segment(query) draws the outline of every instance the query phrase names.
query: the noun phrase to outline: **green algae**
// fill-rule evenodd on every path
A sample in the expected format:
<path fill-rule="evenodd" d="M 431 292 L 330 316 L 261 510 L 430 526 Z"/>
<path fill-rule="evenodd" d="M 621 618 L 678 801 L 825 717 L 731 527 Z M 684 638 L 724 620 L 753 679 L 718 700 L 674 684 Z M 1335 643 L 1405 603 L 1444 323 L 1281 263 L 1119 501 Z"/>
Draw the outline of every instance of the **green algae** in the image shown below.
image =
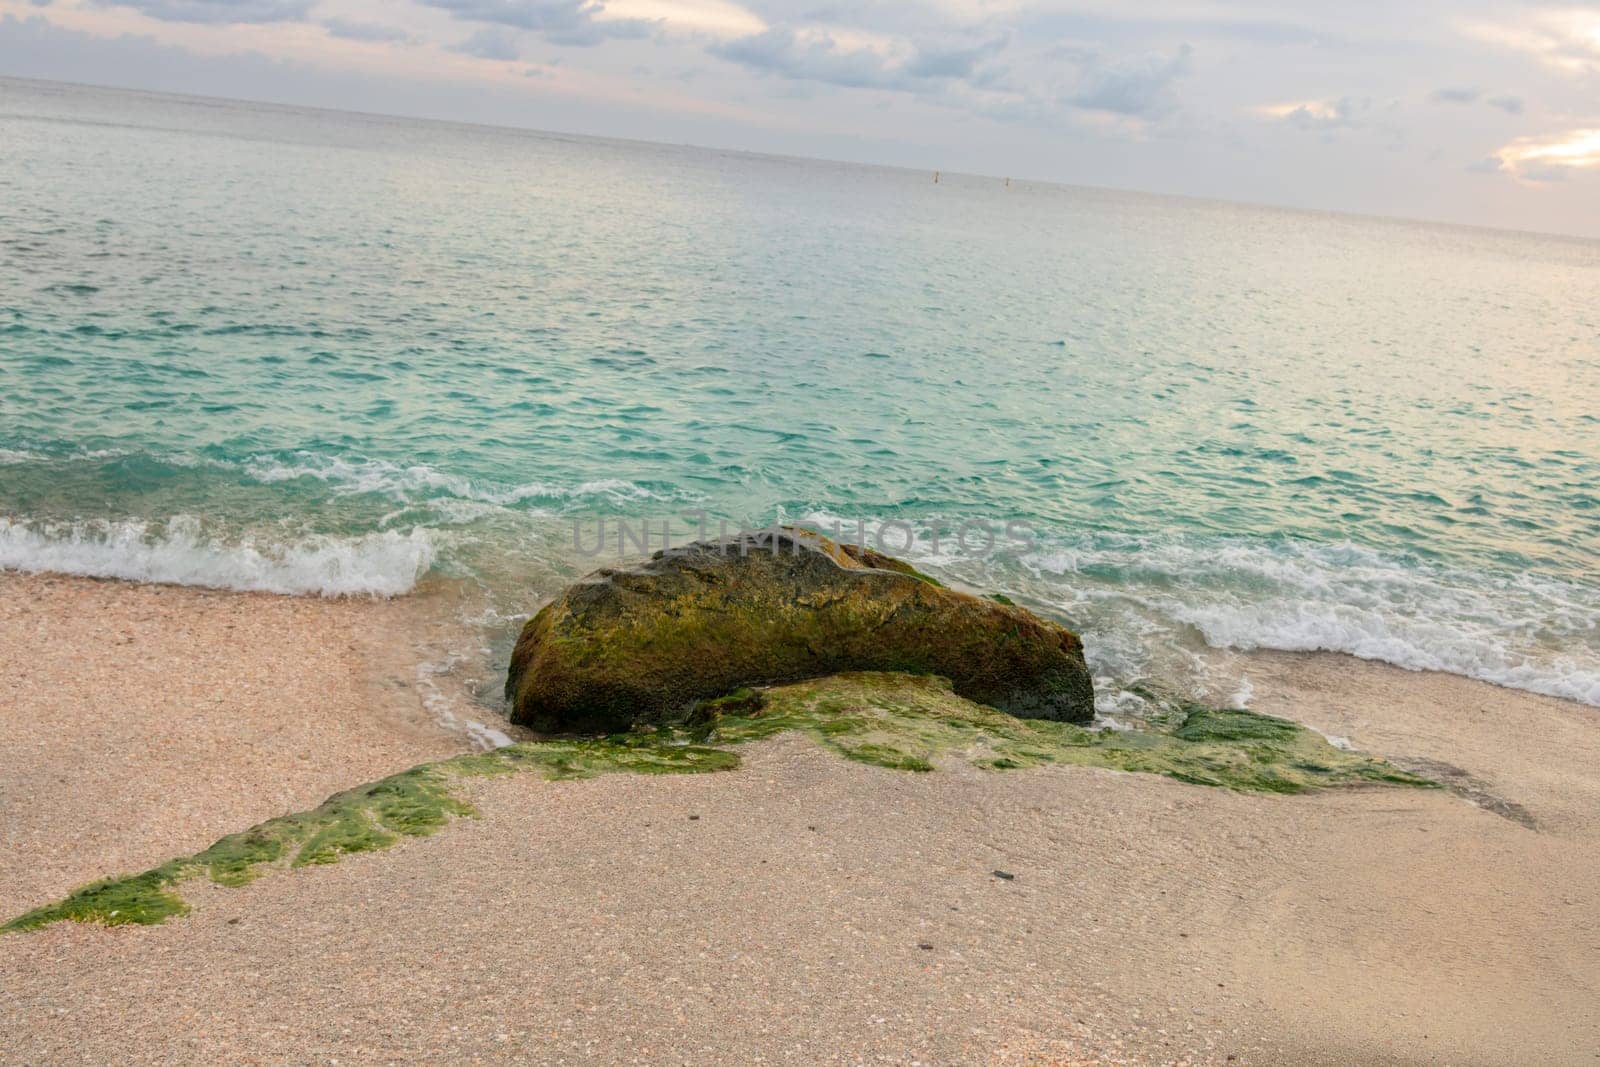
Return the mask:
<path fill-rule="evenodd" d="M 606 738 L 519 743 L 479 755 L 460 758 L 449 763 L 459 773 L 469 775 L 495 775 L 531 769 L 540 770 L 548 780 L 568 780 L 592 778 L 605 773 L 678 774 L 700 773 L 734 769 L 739 763 L 738 755 L 718 748 L 696 745 L 672 734 L 622 734 Z"/>
<path fill-rule="evenodd" d="M 135 875 L 105 879 L 80 888 L 62 900 L 28 912 L 0 926 L 2 932 L 24 931 L 64 920 L 112 925 L 153 924 L 188 913 L 189 907 L 173 889 L 183 882 L 200 876 L 227 887 L 243 886 L 276 866 L 300 867 L 338 862 L 345 855 L 388 848 L 404 837 L 427 837 L 456 817 L 474 817 L 475 809 L 454 794 L 463 779 L 533 770 L 552 780 L 591 778 L 609 772 L 668 774 L 730 770 L 740 762 L 735 753 L 666 738 L 626 735 L 614 738 L 524 743 L 420 766 L 334 795 L 317 808 L 272 819 L 248 830 L 222 838 L 203 851 Z"/>
<path fill-rule="evenodd" d="M 587 779 L 606 773 L 689 774 L 734 769 L 741 760 L 729 747 L 797 731 L 848 760 L 922 774 L 957 761 L 995 772 L 1062 764 L 1161 775 L 1185 782 L 1246 792 L 1290 794 L 1331 787 L 1358 785 L 1437 786 L 1375 757 L 1339 749 L 1299 724 L 1238 709 L 1218 709 L 1149 695 L 1158 708 L 1132 729 L 1094 729 L 1056 721 L 1020 719 L 960 697 L 938 676 L 867 672 L 838 675 L 766 689 L 744 688 L 696 707 L 685 724 L 643 728 L 615 736 L 524 742 L 421 766 L 334 795 L 315 809 L 277 818 L 219 840 L 201 852 L 131 876 L 102 880 L 7 922 L 0 931 L 24 931 L 62 920 L 110 924 L 155 924 L 190 910 L 175 888 L 196 877 L 235 888 L 275 868 L 334 863 L 346 855 L 388 848 L 403 838 L 429 836 L 453 819 L 477 814 L 456 792 L 470 779 L 532 772 L 552 781 Z"/>
<path fill-rule="evenodd" d="M 737 744 L 792 730 L 807 734 L 845 758 L 897 769 L 928 771 L 942 762 L 963 760 L 982 769 L 1009 770 L 1058 764 L 1162 775 L 1187 782 L 1247 792 L 1296 793 L 1340 785 L 1385 784 L 1427 787 L 1434 784 L 1373 756 L 1340 750 L 1317 734 L 1291 722 L 1238 709 L 1217 709 L 1181 702 L 1129 730 L 1097 729 L 1052 721 L 1019 719 L 959 697 L 938 677 L 863 673 L 836 676 L 772 689 L 759 713 L 725 715 L 696 734 L 702 742 Z"/>
<path fill-rule="evenodd" d="M 169 889 L 186 873 L 187 861 L 173 861 L 135 876 L 100 880 L 80 888 L 61 901 L 26 913 L 12 920 L 0 929 L 6 932 L 29 930 L 57 921 L 97 922 L 111 926 L 129 924 L 151 925 L 188 912 L 188 905 Z"/>

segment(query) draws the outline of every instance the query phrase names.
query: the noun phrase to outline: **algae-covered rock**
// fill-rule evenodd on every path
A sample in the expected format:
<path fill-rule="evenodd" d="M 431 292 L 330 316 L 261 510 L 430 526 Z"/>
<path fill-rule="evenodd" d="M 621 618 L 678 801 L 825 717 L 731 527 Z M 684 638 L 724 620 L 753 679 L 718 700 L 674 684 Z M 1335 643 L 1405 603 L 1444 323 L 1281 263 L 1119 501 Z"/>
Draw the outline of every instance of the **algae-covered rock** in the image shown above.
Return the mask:
<path fill-rule="evenodd" d="M 946 589 L 896 559 L 839 545 L 808 531 L 766 531 L 660 551 L 639 567 L 600 570 L 572 586 L 528 622 L 514 650 L 507 685 L 513 721 L 544 731 L 606 732 L 681 719 L 696 701 L 719 697 L 742 686 L 793 681 L 852 669 L 943 675 L 959 695 L 1022 717 L 1086 723 L 1093 715 L 1093 686 L 1077 635 L 1024 609 Z"/>

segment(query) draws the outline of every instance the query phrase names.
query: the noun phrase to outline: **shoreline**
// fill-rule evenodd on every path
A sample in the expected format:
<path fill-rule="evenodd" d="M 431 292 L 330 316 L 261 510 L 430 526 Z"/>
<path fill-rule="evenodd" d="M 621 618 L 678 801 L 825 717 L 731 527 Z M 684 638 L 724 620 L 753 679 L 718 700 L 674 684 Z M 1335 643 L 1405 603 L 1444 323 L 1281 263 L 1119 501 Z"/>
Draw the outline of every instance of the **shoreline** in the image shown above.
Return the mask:
<path fill-rule="evenodd" d="M 1600 952 L 1593 919 L 1600 905 L 1600 718 L 1587 705 L 1327 653 L 1240 653 L 1255 693 L 1251 709 L 1296 720 L 1397 762 L 1458 770 L 1457 792 L 1356 788 L 1287 797 L 1240 794 L 1143 775 L 1058 766 L 999 773 L 954 766 L 919 775 L 844 762 L 794 734 L 752 744 L 736 772 L 679 778 L 620 775 L 578 782 L 486 778 L 471 789 L 479 817 L 332 866 L 273 872 L 244 888 L 204 887 L 190 915 L 157 927 L 56 926 L 0 938 L 0 1062 L 140 1061 L 376 1059 L 753 1057 L 922 1059 L 930 1063 L 1589 1063 L 1599 1040 Z M 332 793 L 473 746 L 430 714 L 405 661 L 443 616 L 418 600 L 329 600 L 0 573 L 0 648 L 23 668 L 9 677 L 0 764 L 5 830 L 0 897 L 9 917 L 96 877 L 139 870 L 271 817 L 313 806 Z M 595 1021 L 626 1009 L 635 1024 L 611 1029 Z M 321 1020 L 282 1031 L 275 1018 Z"/>

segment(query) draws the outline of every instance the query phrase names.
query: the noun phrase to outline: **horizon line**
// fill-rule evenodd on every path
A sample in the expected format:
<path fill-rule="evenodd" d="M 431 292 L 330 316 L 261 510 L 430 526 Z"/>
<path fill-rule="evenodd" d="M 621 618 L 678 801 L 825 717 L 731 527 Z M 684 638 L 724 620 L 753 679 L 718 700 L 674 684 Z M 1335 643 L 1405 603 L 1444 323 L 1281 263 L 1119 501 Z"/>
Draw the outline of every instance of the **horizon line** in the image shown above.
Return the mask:
<path fill-rule="evenodd" d="M 0 71 L 0 80 L 179 99 L 275 107 L 293 111 L 317 112 L 368 119 L 393 120 L 552 137 L 571 137 L 624 144 L 726 153 L 761 159 L 854 166 L 911 173 L 934 173 L 996 181 L 1016 181 L 1091 192 L 1121 194 L 1214 205 L 1353 219 L 1394 224 L 1435 226 L 1497 234 L 1600 244 L 1600 235 L 1527 229 L 1445 219 L 1364 212 L 1163 191 L 1127 186 L 1095 185 L 1023 175 L 995 175 L 940 168 L 919 168 L 899 164 L 803 155 L 688 142 L 664 141 L 561 129 L 551 129 L 463 119 L 446 119 L 400 112 L 368 111 L 324 105 L 289 103 L 280 100 L 217 95 L 14 75 Z"/>

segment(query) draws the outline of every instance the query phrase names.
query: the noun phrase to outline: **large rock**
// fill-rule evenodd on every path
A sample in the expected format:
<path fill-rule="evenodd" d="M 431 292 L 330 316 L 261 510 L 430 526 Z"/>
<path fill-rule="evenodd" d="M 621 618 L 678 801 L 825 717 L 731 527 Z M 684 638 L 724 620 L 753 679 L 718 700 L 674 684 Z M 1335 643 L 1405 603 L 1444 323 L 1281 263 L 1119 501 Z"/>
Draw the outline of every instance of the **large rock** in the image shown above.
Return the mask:
<path fill-rule="evenodd" d="M 1093 689 L 1077 635 L 1020 608 L 945 589 L 898 560 L 835 543 L 807 531 L 760 532 L 661 551 L 637 568 L 600 570 L 573 585 L 527 623 L 513 653 L 507 686 L 513 721 L 545 732 L 607 732 L 680 718 L 699 700 L 721 696 L 741 686 L 791 681 L 855 669 L 943 675 L 958 694 L 1021 717 L 1083 722 L 1093 717 Z"/>

